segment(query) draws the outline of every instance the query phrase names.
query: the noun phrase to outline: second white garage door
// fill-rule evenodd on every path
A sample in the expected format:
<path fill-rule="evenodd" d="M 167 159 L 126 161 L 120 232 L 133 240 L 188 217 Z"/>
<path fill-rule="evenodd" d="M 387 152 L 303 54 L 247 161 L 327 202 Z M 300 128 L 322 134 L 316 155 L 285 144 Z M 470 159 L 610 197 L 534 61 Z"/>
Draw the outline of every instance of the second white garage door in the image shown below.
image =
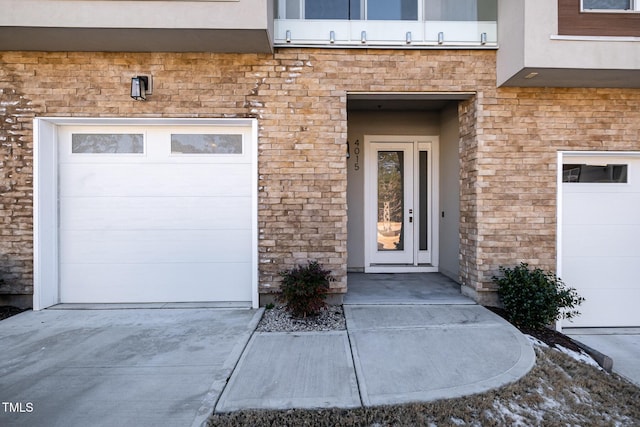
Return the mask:
<path fill-rule="evenodd" d="M 58 130 L 59 188 L 59 266 L 60 302 L 67 303 L 198 302 L 203 301 L 252 302 L 252 266 L 254 225 L 252 221 L 253 151 L 250 128 L 228 127 L 183 127 L 63 126 Z"/>
<path fill-rule="evenodd" d="M 566 327 L 613 327 L 640 326 L 640 311 L 637 306 L 640 301 L 640 157 L 632 155 L 598 155 L 580 156 L 564 154 L 563 163 L 562 206 L 562 279 L 570 286 L 574 287 L 586 300 L 580 308 L 582 315 L 574 320 L 562 323 Z"/>

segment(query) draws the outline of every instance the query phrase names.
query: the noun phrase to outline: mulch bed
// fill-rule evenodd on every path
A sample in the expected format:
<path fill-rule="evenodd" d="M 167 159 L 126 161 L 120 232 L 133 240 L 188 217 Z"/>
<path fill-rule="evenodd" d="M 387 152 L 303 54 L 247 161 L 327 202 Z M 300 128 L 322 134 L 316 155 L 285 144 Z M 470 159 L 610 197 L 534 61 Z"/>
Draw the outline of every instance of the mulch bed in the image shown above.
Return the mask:
<path fill-rule="evenodd" d="M 29 309 L 23 309 L 11 306 L 0 306 L 0 320 L 6 319 L 7 318 L 25 311 Z"/>
<path fill-rule="evenodd" d="M 567 336 L 557 331 L 550 328 L 536 329 L 532 329 L 520 327 L 514 324 L 514 326 L 520 330 L 524 334 L 526 334 L 538 339 L 543 342 L 552 347 L 561 346 L 580 353 L 581 350 L 579 346 Z M 505 310 L 501 308 L 497 307 L 486 306 L 486 308 L 508 321 L 508 318 Z"/>

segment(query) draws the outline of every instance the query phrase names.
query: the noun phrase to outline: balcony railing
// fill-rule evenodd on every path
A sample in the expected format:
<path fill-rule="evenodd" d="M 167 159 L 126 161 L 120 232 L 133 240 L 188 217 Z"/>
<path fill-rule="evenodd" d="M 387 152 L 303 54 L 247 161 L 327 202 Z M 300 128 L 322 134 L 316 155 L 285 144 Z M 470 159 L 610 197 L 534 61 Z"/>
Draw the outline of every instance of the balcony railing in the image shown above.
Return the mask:
<path fill-rule="evenodd" d="M 453 2 L 449 0 L 277 0 L 276 4 L 274 33 L 276 46 L 363 46 L 435 47 L 464 47 L 493 48 L 497 47 L 497 0 L 460 0 Z"/>

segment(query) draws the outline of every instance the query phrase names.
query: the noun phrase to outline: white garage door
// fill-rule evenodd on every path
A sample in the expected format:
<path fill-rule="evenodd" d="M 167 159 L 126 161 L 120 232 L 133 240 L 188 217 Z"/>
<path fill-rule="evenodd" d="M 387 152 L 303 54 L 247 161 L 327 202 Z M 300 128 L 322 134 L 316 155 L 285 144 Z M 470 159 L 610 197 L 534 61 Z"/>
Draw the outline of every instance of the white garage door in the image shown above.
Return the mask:
<path fill-rule="evenodd" d="M 570 286 L 575 287 L 586 300 L 580 308 L 582 315 L 573 321 L 565 322 L 564 327 L 599 327 L 640 326 L 640 311 L 637 306 L 640 301 L 640 156 L 573 156 L 565 155 L 563 162 L 562 207 L 562 279 Z"/>
<path fill-rule="evenodd" d="M 251 128 L 228 127 L 98 126 L 63 126 L 58 130 L 59 264 L 60 303 L 252 301 L 252 190 L 253 186 Z"/>

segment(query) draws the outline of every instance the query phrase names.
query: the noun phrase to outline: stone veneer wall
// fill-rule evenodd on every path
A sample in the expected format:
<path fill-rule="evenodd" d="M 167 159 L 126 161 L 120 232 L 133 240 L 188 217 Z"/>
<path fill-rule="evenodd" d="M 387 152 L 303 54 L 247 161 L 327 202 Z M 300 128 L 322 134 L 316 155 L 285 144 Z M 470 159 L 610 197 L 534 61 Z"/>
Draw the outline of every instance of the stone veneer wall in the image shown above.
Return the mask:
<path fill-rule="evenodd" d="M 32 240 L 33 212 L 32 194 L 33 180 L 32 145 L 31 131 L 34 114 L 31 102 L 13 89 L 0 77 L 0 305 L 9 303 L 21 306 L 31 306 L 33 276 Z M 3 294 L 16 295 L 10 300 Z M 0 62 L 0 76 L 4 74 Z"/>
<path fill-rule="evenodd" d="M 0 180 L 0 276 L 7 280 L 0 293 L 28 294 L 32 292 L 32 117 L 39 116 L 136 117 L 256 117 L 259 121 L 259 284 L 262 294 L 277 289 L 278 271 L 315 258 L 335 273 L 334 292 L 346 291 L 346 147 L 347 129 L 346 96 L 348 91 L 386 92 L 445 91 L 477 92 L 477 96 L 460 104 L 461 138 L 461 283 L 481 301 L 491 295 L 491 277 L 500 265 L 525 261 L 548 268 L 555 267 L 556 151 L 560 149 L 640 150 L 640 90 L 495 88 L 495 50 L 388 50 L 278 49 L 275 54 L 0 52 L 0 132 L 2 172 Z M 154 93 L 147 102 L 135 102 L 128 97 L 130 78 L 137 74 L 153 74 Z"/>
<path fill-rule="evenodd" d="M 494 289 L 491 279 L 499 265 L 513 265 L 521 260 L 542 268 L 556 270 L 557 152 L 566 150 L 621 151 L 640 151 L 640 89 L 550 88 L 505 88 L 488 91 L 478 97 L 478 104 L 483 105 L 478 112 L 478 175 L 476 204 L 478 223 L 477 262 L 477 282 L 469 282 L 478 292 L 480 301 L 487 299 L 486 292 Z"/>
<path fill-rule="evenodd" d="M 459 103 L 458 113 L 460 124 L 460 141 L 459 145 L 460 163 L 460 220 L 459 229 L 460 237 L 459 256 L 461 283 L 466 286 L 462 288 L 464 293 L 475 298 L 474 292 L 476 284 L 478 284 L 478 261 L 477 257 L 478 237 L 478 217 L 477 212 L 478 184 L 478 158 L 477 125 L 478 118 L 477 111 L 477 97 Z"/>

